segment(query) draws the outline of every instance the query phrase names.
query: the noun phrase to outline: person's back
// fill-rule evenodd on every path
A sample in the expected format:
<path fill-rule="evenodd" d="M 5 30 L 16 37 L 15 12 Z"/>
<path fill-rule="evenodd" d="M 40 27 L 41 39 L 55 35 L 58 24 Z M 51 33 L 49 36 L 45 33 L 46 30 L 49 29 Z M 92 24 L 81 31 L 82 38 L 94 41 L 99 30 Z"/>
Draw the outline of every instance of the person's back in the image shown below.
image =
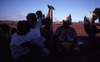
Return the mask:
<path fill-rule="evenodd" d="M 57 28 L 57 29 L 54 34 L 54 37 L 56 41 L 57 44 L 58 42 L 58 47 L 63 50 L 65 50 L 65 52 L 69 52 L 68 53 L 72 51 L 73 49 L 74 51 L 74 49 L 77 44 L 78 38 L 77 39 L 77 34 L 74 28 L 70 27 L 72 19 L 71 21 L 71 15 L 68 16 L 66 16 L 63 20 L 63 25 Z"/>
<path fill-rule="evenodd" d="M 59 26 L 55 32 L 55 35 L 58 36 L 60 41 L 66 41 L 70 42 L 74 41 L 74 37 L 78 37 L 77 36 L 75 32 L 75 29 L 71 27 L 67 26 L 69 27 L 60 26 L 60 28 Z"/>
<path fill-rule="evenodd" d="M 29 31 L 30 31 L 30 27 L 28 26 L 28 22 L 26 21 L 19 21 L 17 25 L 17 27 L 18 31 L 17 31 L 12 35 L 10 44 L 10 48 L 12 57 L 14 60 L 14 61 L 18 61 L 22 60 L 22 57 L 23 59 L 25 55 L 30 51 L 28 47 L 21 46 L 24 42 L 28 42 L 29 40 L 27 36 L 26 36 Z"/>

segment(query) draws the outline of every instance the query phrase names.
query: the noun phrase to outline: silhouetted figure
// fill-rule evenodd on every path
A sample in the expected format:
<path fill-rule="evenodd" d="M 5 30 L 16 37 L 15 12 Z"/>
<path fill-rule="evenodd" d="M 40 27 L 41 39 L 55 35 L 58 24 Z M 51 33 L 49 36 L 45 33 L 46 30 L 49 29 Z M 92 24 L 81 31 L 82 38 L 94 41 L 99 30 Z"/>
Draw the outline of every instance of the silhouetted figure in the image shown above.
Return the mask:
<path fill-rule="evenodd" d="M 9 37 L 10 39 L 10 29 L 9 25 L 5 24 L 0 24 L 0 28 L 3 29 L 3 30 L 6 34 L 8 39 Z"/>
<path fill-rule="evenodd" d="M 77 47 L 78 37 L 77 39 L 77 34 L 74 28 L 70 27 L 70 26 L 72 23 L 71 14 L 70 14 L 66 16 L 65 16 L 63 20 L 61 21 L 63 21 L 63 25 L 57 28 L 57 29 L 54 34 L 54 39 L 56 40 L 55 44 L 56 43 L 57 52 L 59 52 L 64 54 L 65 53 L 70 53 L 74 51 L 75 47 L 76 45 Z"/>
<path fill-rule="evenodd" d="M 40 19 L 37 20 L 36 15 L 33 13 L 29 13 L 29 15 L 28 13 L 26 17 L 28 22 L 30 26 L 30 33 L 29 31 L 28 36 L 29 38 L 34 40 L 34 44 L 35 42 L 41 49 L 42 47 L 43 53 L 42 55 L 45 56 L 43 55 L 47 56 L 51 54 L 50 53 L 48 49 L 45 45 L 46 39 L 42 36 L 41 35 L 40 29 L 42 25 L 43 27 L 42 20 Z"/>
<path fill-rule="evenodd" d="M 94 43 L 95 41 L 95 37 L 97 33 L 100 33 L 100 29 L 97 28 L 95 21 L 98 19 L 99 19 L 99 25 L 100 23 L 100 8 L 95 8 L 95 10 L 87 14 L 84 18 L 84 27 L 85 31 L 87 34 L 89 38 L 89 43 Z"/>
<path fill-rule="evenodd" d="M 43 12 L 40 10 L 36 11 L 36 13 L 37 19 L 41 19 L 41 20 L 45 18 L 45 15 L 41 13 Z"/>
<path fill-rule="evenodd" d="M 5 62 L 3 61 L 7 60 L 7 54 L 8 56 L 7 51 L 8 53 L 7 48 L 7 37 L 5 32 L 0 28 L 0 59 L 1 57 L 0 62 Z"/>
<path fill-rule="evenodd" d="M 29 43 L 31 47 L 31 44 L 32 40 L 28 38 L 27 34 L 28 34 L 29 31 L 30 33 L 30 28 L 28 22 L 26 21 L 19 21 L 17 25 L 17 30 L 11 37 L 10 47 L 11 53 L 13 60 L 13 61 L 18 62 L 26 62 L 31 61 L 32 58 L 30 54 L 30 48 L 26 46 L 23 46 L 23 45 L 26 41 L 28 45 Z"/>
<path fill-rule="evenodd" d="M 53 47 L 53 26 L 52 28 L 53 20 L 53 12 L 52 12 L 54 9 L 54 7 L 50 5 L 47 5 L 48 9 L 48 12 L 45 18 L 44 17 L 42 13 L 42 18 L 38 18 L 38 20 L 41 20 L 43 25 L 41 27 L 41 31 L 40 29 L 41 33 L 41 36 L 45 37 L 47 41 L 45 42 L 47 49 L 48 47 L 51 53 L 53 50 L 52 51 Z M 41 11 L 37 11 L 36 14 L 38 12 L 39 13 Z M 38 15 L 39 14 L 37 14 L 37 15 Z"/>
<path fill-rule="evenodd" d="M 11 37 L 16 31 L 17 33 L 17 28 L 16 27 L 12 27 L 10 31 L 10 33 Z"/>
<path fill-rule="evenodd" d="M 53 18 L 53 12 L 51 11 L 55 10 L 53 6 L 49 5 L 48 6 L 48 12 L 45 18 L 45 20 L 44 18 L 42 23 L 44 24 L 44 25 L 41 30 L 42 37 L 43 36 L 48 40 L 52 40 L 50 39 L 54 36 L 52 36 L 53 32 L 53 26 L 52 28 Z"/>
<path fill-rule="evenodd" d="M 9 43 L 10 41 L 10 37 L 9 32 L 10 34 L 9 30 L 10 32 L 10 27 L 6 24 L 0 24 L 0 54 L 1 58 L 0 56 L 1 59 L 0 60 L 3 60 L 0 62 L 4 62 L 6 59 L 8 62 L 12 62 L 9 60 L 11 60 L 10 51 Z"/>

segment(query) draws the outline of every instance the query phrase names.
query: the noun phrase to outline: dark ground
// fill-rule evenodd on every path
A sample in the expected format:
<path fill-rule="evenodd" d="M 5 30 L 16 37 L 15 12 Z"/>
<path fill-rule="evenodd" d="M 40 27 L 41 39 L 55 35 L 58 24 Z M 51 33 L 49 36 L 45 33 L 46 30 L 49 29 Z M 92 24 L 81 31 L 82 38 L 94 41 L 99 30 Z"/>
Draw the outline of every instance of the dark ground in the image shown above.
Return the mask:
<path fill-rule="evenodd" d="M 65 54 L 67 55 L 59 55 L 61 54 L 52 57 L 48 62 L 100 62 L 100 34 L 97 34 L 95 44 L 88 44 L 81 46 L 80 45 L 82 53 L 80 54 L 76 52 L 73 53 L 69 55 Z M 78 35 L 79 41 L 81 41 L 87 43 L 88 43 L 88 38 L 85 32 L 84 31 L 83 24 L 73 24 L 72 27 L 75 28 L 76 31 Z M 0 62 L 5 62 L 6 61 L 7 62 L 11 62 L 11 57 L 8 53 L 8 55 L 6 55 L 7 59 L 3 59 L 1 58 L 0 57 Z M 53 25 L 54 29 L 53 27 L 54 30 L 54 32 L 59 25 L 60 27 L 59 23 L 58 25 Z M 1 59 L 4 60 L 2 61 L 1 60 Z"/>
<path fill-rule="evenodd" d="M 94 44 L 88 44 L 84 45 L 84 48 L 83 46 L 81 47 L 83 50 L 84 51 L 80 50 L 83 52 L 81 53 L 79 53 L 75 52 L 69 55 L 61 56 L 62 55 L 58 56 L 60 55 L 54 57 L 50 62 L 100 62 L 100 37 L 96 37 L 96 41 L 94 46 Z M 87 43 L 87 41 L 88 37 L 86 36 L 79 36 L 79 40 L 84 42 Z"/>
<path fill-rule="evenodd" d="M 83 24 L 79 23 L 81 24 L 78 23 L 70 25 L 74 28 L 75 28 L 76 31 L 79 39 L 79 41 L 85 42 L 85 45 L 79 47 L 82 49 L 79 49 L 83 52 L 80 54 L 76 52 L 72 53 L 71 55 L 59 56 L 54 57 L 50 62 L 100 62 L 100 34 L 99 32 L 96 36 L 96 39 L 94 43 L 95 44 L 87 44 L 88 42 L 88 37 L 86 33 L 84 32 L 84 28 Z M 56 30 L 59 25 L 60 27 L 60 24 L 55 24 L 54 26 L 53 24 L 54 32 Z M 100 27 L 100 26 L 98 27 L 99 29 Z"/>

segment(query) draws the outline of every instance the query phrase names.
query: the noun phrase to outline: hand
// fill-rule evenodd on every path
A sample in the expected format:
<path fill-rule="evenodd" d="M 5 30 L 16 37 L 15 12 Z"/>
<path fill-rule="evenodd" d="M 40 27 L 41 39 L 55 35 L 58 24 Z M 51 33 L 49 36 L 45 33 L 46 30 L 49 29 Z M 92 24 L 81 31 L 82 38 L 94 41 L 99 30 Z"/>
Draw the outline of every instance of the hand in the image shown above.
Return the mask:
<path fill-rule="evenodd" d="M 55 8 L 53 6 L 49 5 L 47 5 L 49 9 L 51 9 L 55 10 Z"/>

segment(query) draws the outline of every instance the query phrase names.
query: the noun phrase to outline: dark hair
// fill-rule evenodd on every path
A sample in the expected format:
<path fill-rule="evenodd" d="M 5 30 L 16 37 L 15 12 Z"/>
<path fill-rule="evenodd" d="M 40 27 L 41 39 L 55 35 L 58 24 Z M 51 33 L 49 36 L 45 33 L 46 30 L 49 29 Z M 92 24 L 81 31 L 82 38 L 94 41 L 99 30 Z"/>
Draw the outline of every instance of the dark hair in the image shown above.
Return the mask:
<path fill-rule="evenodd" d="M 36 15 L 38 15 L 42 16 L 42 11 L 40 10 L 39 9 L 36 13 Z"/>
<path fill-rule="evenodd" d="M 33 20 L 37 20 L 36 15 L 33 13 L 28 13 L 26 17 L 28 21 L 29 19 Z"/>
<path fill-rule="evenodd" d="M 27 34 L 30 30 L 30 29 L 29 25 L 27 21 L 19 21 L 17 25 L 18 32 L 16 32 L 20 35 L 26 35 L 26 32 Z"/>
<path fill-rule="evenodd" d="M 100 16 L 100 8 L 95 8 L 95 10 L 93 12 Z"/>
<path fill-rule="evenodd" d="M 37 20 L 36 15 L 33 13 L 29 13 L 26 17 L 29 24 L 31 28 L 34 28 L 36 24 Z"/>

